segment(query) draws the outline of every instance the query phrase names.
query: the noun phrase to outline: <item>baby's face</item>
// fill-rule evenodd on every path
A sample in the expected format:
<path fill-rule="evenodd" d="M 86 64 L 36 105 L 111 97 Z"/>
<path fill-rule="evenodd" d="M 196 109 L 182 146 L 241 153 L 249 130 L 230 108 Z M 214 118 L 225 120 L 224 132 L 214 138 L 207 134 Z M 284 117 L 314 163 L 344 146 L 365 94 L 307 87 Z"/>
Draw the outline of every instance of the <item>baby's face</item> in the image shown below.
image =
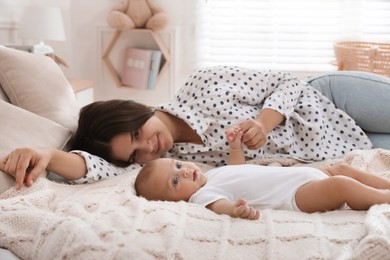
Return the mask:
<path fill-rule="evenodd" d="M 176 201 L 185 200 L 183 201 L 188 201 L 191 196 L 200 188 L 206 183 L 206 177 L 201 171 L 199 167 L 195 164 L 191 162 L 184 162 L 172 159 L 166 158 L 157 159 L 158 161 L 155 165 L 154 171 L 159 171 L 152 175 L 153 180 L 152 181 L 154 189 L 161 194 L 161 200 Z"/>

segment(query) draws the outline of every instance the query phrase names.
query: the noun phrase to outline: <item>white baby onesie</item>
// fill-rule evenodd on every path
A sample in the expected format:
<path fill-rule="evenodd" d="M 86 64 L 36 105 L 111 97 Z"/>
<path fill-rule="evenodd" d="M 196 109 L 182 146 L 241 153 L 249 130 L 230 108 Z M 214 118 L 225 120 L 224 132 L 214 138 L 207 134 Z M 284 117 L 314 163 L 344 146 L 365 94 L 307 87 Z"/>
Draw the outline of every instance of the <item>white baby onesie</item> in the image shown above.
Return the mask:
<path fill-rule="evenodd" d="M 205 206 L 220 199 L 225 198 L 232 201 L 236 201 L 241 198 L 246 200 L 248 204 L 258 209 L 279 209 L 300 211 L 295 202 L 295 194 L 298 188 L 310 181 L 324 179 L 330 177 L 318 169 L 307 167 L 279 167 L 263 166 L 248 164 L 243 165 L 230 165 L 217 168 L 211 170 L 206 173 L 207 181 L 205 185 L 192 195 L 189 201 L 190 202 Z"/>

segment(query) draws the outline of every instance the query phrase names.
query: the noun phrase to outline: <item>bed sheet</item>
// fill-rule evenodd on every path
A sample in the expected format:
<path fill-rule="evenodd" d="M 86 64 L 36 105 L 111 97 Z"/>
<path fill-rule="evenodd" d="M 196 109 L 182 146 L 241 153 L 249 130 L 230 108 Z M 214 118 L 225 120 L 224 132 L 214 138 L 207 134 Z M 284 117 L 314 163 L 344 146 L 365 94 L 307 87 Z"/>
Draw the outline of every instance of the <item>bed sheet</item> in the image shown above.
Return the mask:
<path fill-rule="evenodd" d="M 366 211 L 339 210 L 330 212 L 309 214 L 298 212 L 275 210 L 262 210 L 260 219 L 256 221 L 237 219 L 224 215 L 218 215 L 211 211 L 198 205 L 182 202 L 165 202 L 147 201 L 134 195 L 133 184 L 137 171 L 133 171 L 114 178 L 92 184 L 82 185 L 68 185 L 56 183 L 41 177 L 31 188 L 24 188 L 18 191 L 12 188 L 0 195 L 0 246 L 10 249 L 20 259 L 152 259 L 156 258 L 171 259 L 219 259 L 289 259 L 293 258 L 306 259 L 386 259 L 390 254 L 390 205 L 377 205 Z M 390 177 L 390 151 L 379 149 L 366 151 L 354 151 L 342 159 L 311 164 L 314 168 L 342 161 L 382 176 Z M 251 161 L 251 163 L 298 167 L 303 165 L 292 161 Z"/>

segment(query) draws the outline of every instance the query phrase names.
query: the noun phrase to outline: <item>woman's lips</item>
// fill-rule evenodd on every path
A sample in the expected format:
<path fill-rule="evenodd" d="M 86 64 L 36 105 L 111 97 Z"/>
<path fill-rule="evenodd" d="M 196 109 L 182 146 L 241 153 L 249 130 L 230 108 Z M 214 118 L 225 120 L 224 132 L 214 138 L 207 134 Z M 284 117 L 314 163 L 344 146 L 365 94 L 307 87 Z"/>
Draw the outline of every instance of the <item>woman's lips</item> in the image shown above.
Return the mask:
<path fill-rule="evenodd" d="M 198 178 L 198 174 L 195 170 L 193 173 L 193 181 L 196 181 Z"/>

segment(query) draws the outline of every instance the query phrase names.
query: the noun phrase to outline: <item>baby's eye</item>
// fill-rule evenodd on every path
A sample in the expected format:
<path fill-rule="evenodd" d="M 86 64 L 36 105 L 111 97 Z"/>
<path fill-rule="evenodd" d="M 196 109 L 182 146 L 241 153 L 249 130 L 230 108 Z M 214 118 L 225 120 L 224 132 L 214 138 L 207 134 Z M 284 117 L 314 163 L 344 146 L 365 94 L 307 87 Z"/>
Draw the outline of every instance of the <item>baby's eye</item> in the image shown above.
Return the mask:
<path fill-rule="evenodd" d="M 182 163 L 180 162 L 176 162 L 176 167 L 177 169 L 181 169 L 182 165 Z"/>
<path fill-rule="evenodd" d="M 175 188 L 176 187 L 179 181 L 179 180 L 178 176 L 176 176 L 172 178 L 172 184 Z"/>

